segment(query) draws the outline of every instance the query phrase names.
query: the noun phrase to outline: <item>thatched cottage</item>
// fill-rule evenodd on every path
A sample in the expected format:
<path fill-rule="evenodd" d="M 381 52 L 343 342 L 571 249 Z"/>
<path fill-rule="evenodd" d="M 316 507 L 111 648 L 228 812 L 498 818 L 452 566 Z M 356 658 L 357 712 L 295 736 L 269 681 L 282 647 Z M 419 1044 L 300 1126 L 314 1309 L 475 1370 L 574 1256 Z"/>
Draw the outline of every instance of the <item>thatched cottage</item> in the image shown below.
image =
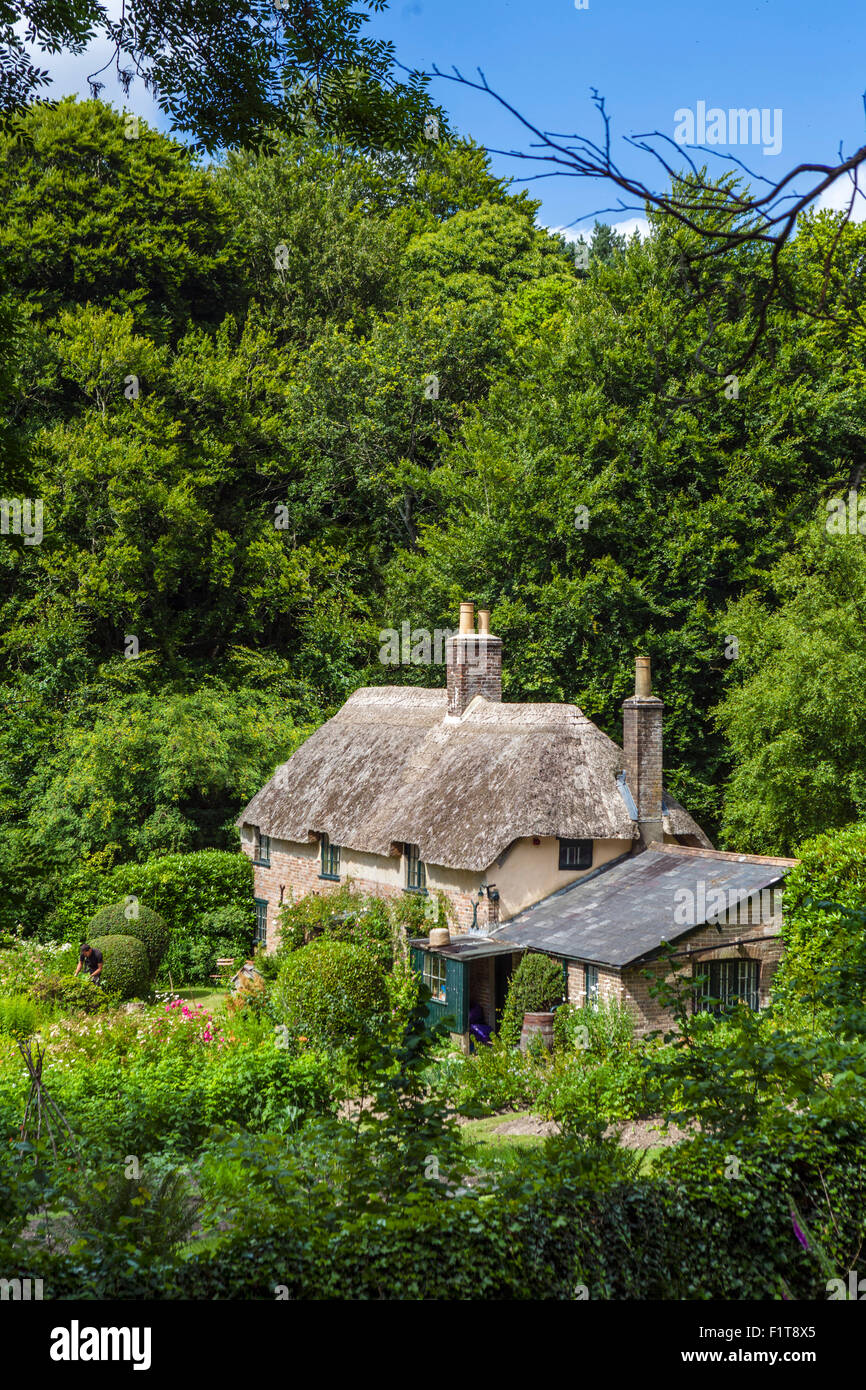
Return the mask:
<path fill-rule="evenodd" d="M 617 997 L 633 1009 L 640 1030 L 665 1022 L 648 993 L 644 970 L 657 967 L 663 942 L 674 943 L 680 960 L 708 980 L 710 996 L 764 1004 L 779 952 L 779 886 L 794 861 L 715 852 L 700 826 L 663 787 L 662 701 L 651 693 L 649 659 L 637 658 L 635 693 L 624 702 L 622 750 L 574 705 L 502 703 L 502 640 L 490 633 L 488 615 L 462 603 L 459 631 L 446 641 L 446 688 L 380 687 L 360 689 L 281 766 L 238 818 L 243 850 L 253 859 L 258 938 L 273 950 L 280 904 L 346 882 L 374 894 L 445 895 L 452 924 L 450 942 L 434 945 L 425 937 L 412 942 L 413 959 L 433 992 L 432 1015 L 452 1015 L 458 1034 L 467 1035 L 470 1007 L 494 1027 L 514 964 L 525 950 L 540 950 L 563 961 L 564 995 L 575 1002 Z"/>

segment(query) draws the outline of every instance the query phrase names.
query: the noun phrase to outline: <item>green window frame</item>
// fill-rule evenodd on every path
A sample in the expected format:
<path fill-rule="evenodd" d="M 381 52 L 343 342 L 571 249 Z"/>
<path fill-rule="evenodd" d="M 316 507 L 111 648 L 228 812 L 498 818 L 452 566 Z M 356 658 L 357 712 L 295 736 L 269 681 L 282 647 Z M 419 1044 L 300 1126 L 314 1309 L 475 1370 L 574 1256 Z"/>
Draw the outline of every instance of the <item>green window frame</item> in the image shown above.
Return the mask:
<path fill-rule="evenodd" d="M 256 945 L 267 946 L 267 934 L 268 900 L 254 898 L 255 910 L 255 931 L 254 940 Z"/>
<path fill-rule="evenodd" d="M 427 890 L 426 879 L 426 867 L 420 856 L 419 846 L 406 843 L 404 847 L 406 859 L 406 891 L 426 894 Z"/>
<path fill-rule="evenodd" d="M 253 864 L 265 867 L 270 867 L 270 837 L 267 835 L 262 835 L 258 826 L 253 827 L 255 840 L 254 845 Z"/>
<path fill-rule="evenodd" d="M 717 1016 L 727 1013 L 737 1002 L 743 1002 L 754 1011 L 758 1011 L 760 1004 L 759 990 L 760 976 L 760 963 L 757 959 L 740 957 L 695 964 L 694 975 L 704 981 L 695 991 L 695 1012 L 711 1012 Z"/>
<path fill-rule="evenodd" d="M 559 838 L 559 870 L 583 870 L 592 868 L 593 858 L 593 839 L 567 839 Z"/>
<path fill-rule="evenodd" d="M 327 835 L 322 833 L 321 840 L 321 870 L 319 875 L 320 879 L 339 881 L 340 877 L 340 846 L 331 844 Z"/>

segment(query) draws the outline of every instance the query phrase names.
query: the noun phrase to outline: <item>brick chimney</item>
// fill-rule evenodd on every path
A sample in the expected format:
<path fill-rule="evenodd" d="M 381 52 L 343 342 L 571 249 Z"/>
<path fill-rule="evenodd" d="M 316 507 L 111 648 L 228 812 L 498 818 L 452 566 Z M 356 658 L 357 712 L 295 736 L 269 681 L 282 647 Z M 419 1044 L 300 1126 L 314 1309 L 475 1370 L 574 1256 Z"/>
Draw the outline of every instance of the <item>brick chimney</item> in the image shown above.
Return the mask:
<path fill-rule="evenodd" d="M 489 611 L 479 610 L 479 630 L 475 632 L 474 602 L 462 602 L 460 608 L 460 625 L 458 633 L 446 640 L 446 668 L 448 699 L 448 714 L 460 717 L 477 694 L 491 701 L 502 702 L 502 640 L 489 632 Z"/>
<path fill-rule="evenodd" d="M 636 807 L 641 838 L 645 845 L 663 840 L 662 811 L 662 723 L 663 701 L 651 694 L 650 658 L 638 657 L 635 664 L 635 695 L 624 700 L 623 709 L 623 744 L 626 779 Z"/>

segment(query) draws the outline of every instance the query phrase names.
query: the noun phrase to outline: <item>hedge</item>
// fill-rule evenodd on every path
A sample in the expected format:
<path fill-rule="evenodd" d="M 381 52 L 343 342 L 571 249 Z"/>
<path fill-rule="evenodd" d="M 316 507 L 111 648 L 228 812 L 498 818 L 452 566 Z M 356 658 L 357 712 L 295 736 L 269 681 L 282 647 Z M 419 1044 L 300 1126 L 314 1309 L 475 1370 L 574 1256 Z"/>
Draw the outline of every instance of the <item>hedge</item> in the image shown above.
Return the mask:
<path fill-rule="evenodd" d="M 368 1025 L 373 1025 L 388 1014 L 390 1003 L 385 974 L 366 948 L 327 938 L 320 938 L 288 956 L 280 972 L 274 991 L 277 1006 L 291 1035 L 304 1037 L 312 1044 L 342 1045 Z"/>
<path fill-rule="evenodd" d="M 117 934 L 94 939 L 89 943 L 102 952 L 104 961 L 101 978 L 105 987 L 117 992 L 123 1000 L 145 994 L 149 989 L 150 973 L 148 958 L 143 942 L 131 935 Z"/>
<path fill-rule="evenodd" d="M 125 900 L 100 909 L 89 922 L 87 928 L 88 940 L 94 937 L 120 936 L 135 937 L 143 943 L 147 955 L 149 970 L 149 978 L 153 979 L 170 942 L 170 930 L 164 919 L 156 912 L 135 900 L 130 903 Z"/>
<path fill-rule="evenodd" d="M 572 1301 L 585 1291 L 590 1300 L 769 1300 L 777 1298 L 783 1276 L 797 1298 L 826 1298 L 826 1280 L 813 1259 L 795 1240 L 784 1195 L 761 1192 L 759 1200 L 743 1204 L 728 1201 L 724 1193 L 702 1198 L 686 1185 L 648 1178 L 632 1183 L 617 1183 L 604 1192 L 567 1192 L 551 1186 L 530 1198 L 514 1193 L 414 1202 L 387 1213 L 364 1213 L 331 1229 L 313 1217 L 299 1224 L 296 1211 L 282 1226 L 248 1227 L 214 1248 L 149 1273 L 153 1281 L 147 1297 L 201 1300 L 274 1300 L 281 1286 L 290 1300 Z M 64 1270 L 62 1259 L 48 1272 L 47 1297 L 77 1296 L 74 1271 Z"/>

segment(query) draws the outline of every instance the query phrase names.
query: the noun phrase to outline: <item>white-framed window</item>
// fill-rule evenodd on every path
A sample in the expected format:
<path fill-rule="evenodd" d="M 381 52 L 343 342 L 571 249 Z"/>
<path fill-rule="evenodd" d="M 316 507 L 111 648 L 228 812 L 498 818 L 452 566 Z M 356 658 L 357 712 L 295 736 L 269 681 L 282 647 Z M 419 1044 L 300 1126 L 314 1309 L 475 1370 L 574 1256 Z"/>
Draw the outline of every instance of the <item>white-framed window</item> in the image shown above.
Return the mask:
<path fill-rule="evenodd" d="M 598 967 L 587 964 L 584 967 L 585 1003 L 587 1007 L 597 1007 L 599 999 L 599 980 Z"/>
<path fill-rule="evenodd" d="M 422 969 L 422 978 L 424 983 L 430 990 L 434 1002 L 444 1003 L 446 999 L 446 962 L 443 957 L 429 953 L 424 954 Z"/>
<path fill-rule="evenodd" d="M 267 900 L 255 899 L 255 944 L 267 946 L 267 932 L 268 904 Z"/>

